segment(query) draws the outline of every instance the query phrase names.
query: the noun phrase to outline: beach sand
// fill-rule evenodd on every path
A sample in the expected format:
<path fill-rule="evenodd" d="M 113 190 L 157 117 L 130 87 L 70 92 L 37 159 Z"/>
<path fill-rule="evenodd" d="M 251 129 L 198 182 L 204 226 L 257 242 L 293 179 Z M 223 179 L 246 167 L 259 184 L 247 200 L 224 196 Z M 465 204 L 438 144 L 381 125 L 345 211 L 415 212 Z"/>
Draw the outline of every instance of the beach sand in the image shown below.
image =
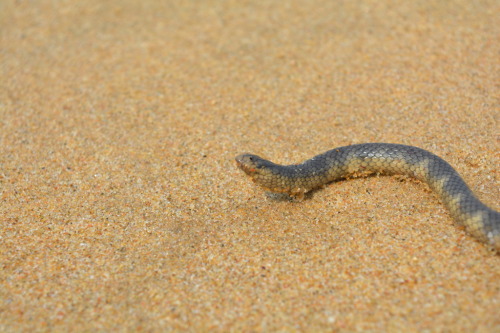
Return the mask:
<path fill-rule="evenodd" d="M 0 331 L 407 331 L 500 331 L 500 257 L 458 227 L 437 197 L 426 185 L 404 177 L 370 177 L 337 182 L 315 192 L 305 202 L 292 202 L 268 196 L 235 167 L 234 156 L 249 151 L 284 164 L 298 163 L 328 149 L 361 142 L 388 142 L 415 145 L 441 156 L 456 168 L 480 199 L 493 208 L 500 209 L 499 89 L 500 56 L 499 1 L 450 1 L 423 3 L 404 1 L 184 1 L 67 1 L 53 2 L 4 1 L 0 11 Z"/>

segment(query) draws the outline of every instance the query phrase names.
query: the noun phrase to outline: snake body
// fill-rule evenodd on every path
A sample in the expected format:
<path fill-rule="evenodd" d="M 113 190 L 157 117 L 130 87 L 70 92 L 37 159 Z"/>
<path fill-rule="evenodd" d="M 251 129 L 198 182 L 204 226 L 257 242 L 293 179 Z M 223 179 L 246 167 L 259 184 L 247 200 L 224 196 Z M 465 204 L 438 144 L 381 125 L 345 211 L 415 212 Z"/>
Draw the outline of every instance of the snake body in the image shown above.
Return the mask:
<path fill-rule="evenodd" d="M 500 253 L 500 213 L 488 207 L 478 200 L 457 172 L 443 159 L 423 149 L 406 145 L 382 143 L 365 143 L 336 148 L 314 157 L 301 164 L 287 166 L 276 164 L 253 154 L 243 154 L 236 157 L 237 166 L 251 177 L 253 181 L 268 191 L 279 193 L 285 193 L 297 199 L 302 200 L 305 193 L 336 180 L 373 174 L 404 175 L 411 176 L 428 184 L 430 188 L 436 192 L 455 220 L 466 228 L 468 232 Z"/>

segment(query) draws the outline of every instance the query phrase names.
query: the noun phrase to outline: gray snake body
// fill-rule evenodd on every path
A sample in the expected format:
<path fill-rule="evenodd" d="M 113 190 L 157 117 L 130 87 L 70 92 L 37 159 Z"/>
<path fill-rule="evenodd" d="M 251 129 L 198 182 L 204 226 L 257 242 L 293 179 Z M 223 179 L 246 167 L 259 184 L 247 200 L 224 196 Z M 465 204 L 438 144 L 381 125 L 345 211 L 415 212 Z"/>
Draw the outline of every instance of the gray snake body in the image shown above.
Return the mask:
<path fill-rule="evenodd" d="M 377 143 L 365 143 L 336 148 L 314 157 L 301 164 L 284 166 L 273 163 L 256 155 L 244 154 L 236 157 L 237 165 L 259 185 L 272 192 L 284 193 L 301 200 L 307 192 L 336 180 L 373 174 L 406 175 L 416 178 L 428 184 L 439 196 L 457 222 L 465 227 L 470 234 L 489 245 L 500 254 L 500 213 L 488 207 L 478 200 L 457 172 L 445 161 L 439 157 L 425 150 L 416 147 L 397 144 Z"/>

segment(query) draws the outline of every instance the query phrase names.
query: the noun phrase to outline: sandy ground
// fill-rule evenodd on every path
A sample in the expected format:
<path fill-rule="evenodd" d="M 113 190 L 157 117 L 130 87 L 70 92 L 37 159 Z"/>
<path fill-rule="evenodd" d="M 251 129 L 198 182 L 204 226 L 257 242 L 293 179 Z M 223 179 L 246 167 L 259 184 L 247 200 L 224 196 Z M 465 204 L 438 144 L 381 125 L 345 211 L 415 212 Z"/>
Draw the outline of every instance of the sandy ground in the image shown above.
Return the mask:
<path fill-rule="evenodd" d="M 484 202 L 500 210 L 499 96 L 500 48 L 499 2 L 462 0 L 425 2 L 395 1 L 68 1 L 3 1 L 0 5 L 0 331 L 408 331 L 500 331 L 500 258 L 456 226 L 436 195 L 423 184 L 399 177 L 375 177 L 334 183 L 301 203 L 273 199 L 252 184 L 234 165 L 234 156 L 244 152 L 257 153 L 281 163 L 296 163 L 334 147 L 363 142 L 390 142 L 414 145 L 430 150 L 451 162 Z"/>

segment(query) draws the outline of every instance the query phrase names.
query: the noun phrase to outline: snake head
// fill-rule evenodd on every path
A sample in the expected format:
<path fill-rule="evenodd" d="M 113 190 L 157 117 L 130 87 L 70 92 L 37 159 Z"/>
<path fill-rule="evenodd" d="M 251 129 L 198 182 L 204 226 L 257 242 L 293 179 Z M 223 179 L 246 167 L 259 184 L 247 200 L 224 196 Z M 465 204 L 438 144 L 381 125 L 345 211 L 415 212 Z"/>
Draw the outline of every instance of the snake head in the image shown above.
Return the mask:
<path fill-rule="evenodd" d="M 266 171 L 266 166 L 272 162 L 270 162 L 256 155 L 250 154 L 241 154 L 235 158 L 237 166 L 242 170 L 249 176 L 253 178 L 255 176 L 261 174 Z"/>
<path fill-rule="evenodd" d="M 237 166 L 247 174 L 254 182 L 268 190 L 272 191 L 276 191 L 277 184 L 276 177 L 274 173 L 277 165 L 256 155 L 250 154 L 242 154 L 235 158 Z"/>
<path fill-rule="evenodd" d="M 281 166 L 253 154 L 242 154 L 235 158 L 237 166 L 247 174 L 254 182 L 262 187 L 266 190 L 277 193 L 286 193 L 292 196 L 300 199 L 305 191 L 298 187 L 294 184 L 287 167 Z"/>

